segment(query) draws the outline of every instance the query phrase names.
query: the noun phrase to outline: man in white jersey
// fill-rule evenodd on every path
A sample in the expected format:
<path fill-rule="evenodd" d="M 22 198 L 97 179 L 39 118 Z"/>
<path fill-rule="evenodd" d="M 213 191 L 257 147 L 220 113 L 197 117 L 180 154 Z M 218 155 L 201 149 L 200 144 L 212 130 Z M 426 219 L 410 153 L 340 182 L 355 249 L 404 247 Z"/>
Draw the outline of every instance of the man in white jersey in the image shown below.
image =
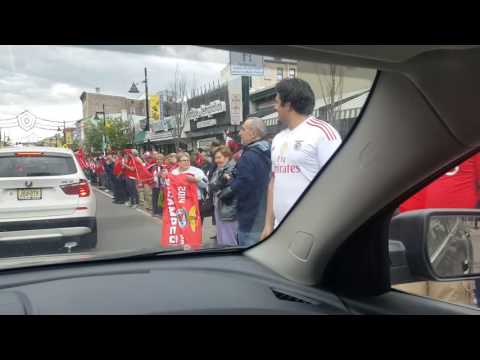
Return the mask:
<path fill-rule="evenodd" d="M 283 219 L 316 175 L 334 153 L 341 143 L 341 138 L 336 129 L 326 122 L 311 116 L 314 108 L 315 98 L 313 91 L 308 83 L 300 79 L 284 79 L 277 84 L 276 89 L 275 109 L 278 113 L 279 121 L 288 127 L 277 134 L 273 140 L 271 152 L 272 156 L 272 175 L 268 190 L 267 205 L 265 225 L 261 239 L 266 238 Z"/>

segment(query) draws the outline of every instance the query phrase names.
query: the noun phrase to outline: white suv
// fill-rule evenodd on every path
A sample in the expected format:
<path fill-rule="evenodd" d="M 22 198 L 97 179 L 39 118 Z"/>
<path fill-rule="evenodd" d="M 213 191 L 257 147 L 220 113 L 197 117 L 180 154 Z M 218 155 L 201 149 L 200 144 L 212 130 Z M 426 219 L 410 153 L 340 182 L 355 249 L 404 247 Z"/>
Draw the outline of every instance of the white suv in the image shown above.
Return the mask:
<path fill-rule="evenodd" d="M 25 244 L 29 246 L 40 243 L 56 244 L 57 248 L 77 246 L 84 248 L 95 248 L 97 243 L 96 208 L 96 199 L 86 177 L 72 151 L 68 149 L 44 147 L 14 147 L 0 148 L 0 244 L 13 244 L 12 248 Z"/>

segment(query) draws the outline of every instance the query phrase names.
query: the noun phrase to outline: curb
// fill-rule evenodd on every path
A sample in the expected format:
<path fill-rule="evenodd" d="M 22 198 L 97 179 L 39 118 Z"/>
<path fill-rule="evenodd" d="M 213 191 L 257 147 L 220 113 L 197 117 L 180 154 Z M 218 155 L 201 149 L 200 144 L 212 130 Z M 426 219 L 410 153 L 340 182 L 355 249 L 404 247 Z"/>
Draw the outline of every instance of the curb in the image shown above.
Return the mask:
<path fill-rule="evenodd" d="M 149 217 L 156 221 L 158 223 L 162 223 L 161 218 L 158 218 L 153 216 L 148 212 L 142 209 L 138 208 L 134 209 L 144 215 Z M 109 193 L 102 190 L 101 190 L 95 186 L 92 185 L 92 188 L 96 189 L 95 190 L 111 199 L 115 198 L 110 194 Z"/>

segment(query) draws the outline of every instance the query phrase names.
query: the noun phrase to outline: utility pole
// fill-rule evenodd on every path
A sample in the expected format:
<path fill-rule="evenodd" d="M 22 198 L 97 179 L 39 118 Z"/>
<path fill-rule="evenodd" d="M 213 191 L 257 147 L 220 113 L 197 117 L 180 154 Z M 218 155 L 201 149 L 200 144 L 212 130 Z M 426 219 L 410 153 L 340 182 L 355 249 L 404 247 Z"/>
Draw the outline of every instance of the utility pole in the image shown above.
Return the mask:
<path fill-rule="evenodd" d="M 106 105 L 102 104 L 103 116 L 103 149 L 104 157 L 106 154 L 106 149 L 107 145 L 106 140 L 106 121 L 105 110 L 105 106 Z"/>
<path fill-rule="evenodd" d="M 144 80 L 145 85 L 146 105 L 146 127 L 145 125 L 146 136 L 148 136 L 147 145 L 147 151 L 150 151 L 150 137 L 148 133 L 149 133 L 150 129 L 149 107 L 148 87 L 147 70 L 146 66 L 144 70 L 145 74 L 145 82 Z"/>
<path fill-rule="evenodd" d="M 249 102 L 250 102 L 249 97 L 250 81 L 250 77 L 246 76 L 242 76 L 241 78 L 242 88 L 242 103 L 243 107 L 242 111 L 243 115 L 243 121 L 245 121 L 250 113 L 250 109 Z"/>
<path fill-rule="evenodd" d="M 63 129 L 64 135 L 64 144 L 66 144 L 66 122 L 64 119 L 63 123 L 64 131 Z"/>

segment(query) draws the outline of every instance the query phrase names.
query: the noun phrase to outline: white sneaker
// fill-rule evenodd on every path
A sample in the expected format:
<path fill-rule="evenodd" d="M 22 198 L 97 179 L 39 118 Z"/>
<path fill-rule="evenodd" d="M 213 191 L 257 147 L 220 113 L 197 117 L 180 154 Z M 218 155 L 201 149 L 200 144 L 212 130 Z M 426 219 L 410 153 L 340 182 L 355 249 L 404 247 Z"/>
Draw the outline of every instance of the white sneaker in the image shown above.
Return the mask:
<path fill-rule="evenodd" d="M 131 206 L 130 201 L 129 203 L 128 201 L 123 204 L 130 207 Z"/>

